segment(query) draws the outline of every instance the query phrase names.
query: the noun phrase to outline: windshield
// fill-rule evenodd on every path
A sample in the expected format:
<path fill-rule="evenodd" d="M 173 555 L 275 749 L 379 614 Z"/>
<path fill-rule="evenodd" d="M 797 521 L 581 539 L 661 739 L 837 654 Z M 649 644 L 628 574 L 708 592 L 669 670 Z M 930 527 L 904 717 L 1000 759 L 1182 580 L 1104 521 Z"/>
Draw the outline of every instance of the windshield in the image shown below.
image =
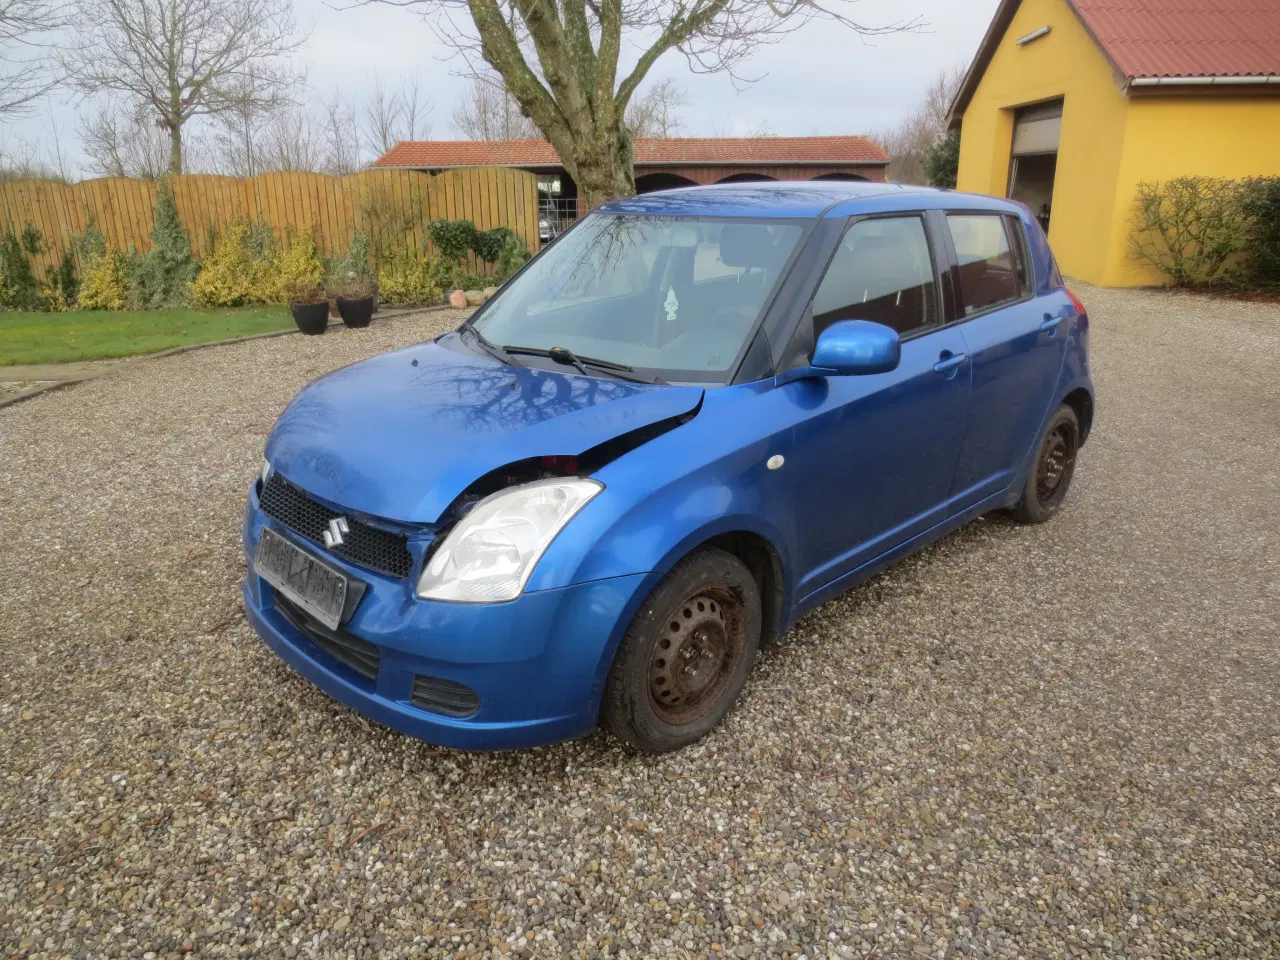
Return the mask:
<path fill-rule="evenodd" d="M 721 381 L 727 377 L 756 322 L 768 296 L 801 235 L 802 225 L 788 221 L 593 214 L 561 239 L 506 286 L 475 320 L 474 326 L 493 344 L 548 349 L 559 346 L 582 356 L 623 364 L 670 380 Z"/>

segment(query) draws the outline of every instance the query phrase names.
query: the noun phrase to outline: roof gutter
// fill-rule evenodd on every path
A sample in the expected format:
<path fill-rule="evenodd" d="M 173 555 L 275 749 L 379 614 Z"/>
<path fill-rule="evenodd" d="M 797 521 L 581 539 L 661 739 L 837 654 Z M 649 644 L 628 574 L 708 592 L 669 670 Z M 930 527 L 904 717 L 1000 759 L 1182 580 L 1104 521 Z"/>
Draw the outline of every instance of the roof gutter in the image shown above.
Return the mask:
<path fill-rule="evenodd" d="M 1193 76 L 1171 77 L 1144 77 L 1134 78 L 1129 81 L 1130 85 L 1136 87 L 1168 86 L 1251 85 L 1280 85 L 1280 75 L 1270 75 L 1266 76 Z"/>

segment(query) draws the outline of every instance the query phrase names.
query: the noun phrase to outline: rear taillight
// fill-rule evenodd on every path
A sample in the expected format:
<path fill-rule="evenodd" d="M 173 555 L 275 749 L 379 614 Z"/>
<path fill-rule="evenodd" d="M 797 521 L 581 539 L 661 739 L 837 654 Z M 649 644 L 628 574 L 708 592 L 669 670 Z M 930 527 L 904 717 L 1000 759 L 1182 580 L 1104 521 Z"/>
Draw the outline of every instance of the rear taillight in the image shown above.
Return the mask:
<path fill-rule="evenodd" d="M 1077 296 L 1068 289 L 1067 293 L 1078 315 L 1084 315 L 1086 310 L 1083 304 Z"/>

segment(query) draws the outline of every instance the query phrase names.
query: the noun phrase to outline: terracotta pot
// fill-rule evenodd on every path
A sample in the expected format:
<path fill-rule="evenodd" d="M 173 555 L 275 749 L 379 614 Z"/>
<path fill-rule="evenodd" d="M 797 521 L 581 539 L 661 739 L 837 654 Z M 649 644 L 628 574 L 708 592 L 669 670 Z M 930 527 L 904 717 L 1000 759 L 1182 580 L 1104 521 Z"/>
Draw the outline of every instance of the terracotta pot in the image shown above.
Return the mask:
<path fill-rule="evenodd" d="M 295 302 L 290 302 L 290 310 L 296 325 L 303 334 L 310 335 L 320 335 L 325 333 L 328 325 L 329 305 L 327 301 L 316 303 Z"/>
<path fill-rule="evenodd" d="M 370 325 L 375 306 L 375 299 L 372 295 L 366 297 L 350 299 L 339 297 L 336 302 L 339 313 L 345 325 L 351 328 L 362 328 Z"/>

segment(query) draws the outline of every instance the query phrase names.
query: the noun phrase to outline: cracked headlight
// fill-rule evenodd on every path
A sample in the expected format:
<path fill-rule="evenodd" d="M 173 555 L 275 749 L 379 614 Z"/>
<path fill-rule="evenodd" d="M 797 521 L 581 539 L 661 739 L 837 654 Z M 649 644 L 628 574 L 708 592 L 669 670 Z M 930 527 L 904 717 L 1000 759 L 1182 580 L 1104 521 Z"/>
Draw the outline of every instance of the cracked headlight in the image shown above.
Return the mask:
<path fill-rule="evenodd" d="M 509 601 L 519 596 L 545 549 L 577 512 L 604 488 L 598 481 L 582 478 L 542 480 L 504 490 L 481 501 L 450 532 L 427 564 L 417 586 L 417 596 L 423 599 L 480 603 Z"/>

